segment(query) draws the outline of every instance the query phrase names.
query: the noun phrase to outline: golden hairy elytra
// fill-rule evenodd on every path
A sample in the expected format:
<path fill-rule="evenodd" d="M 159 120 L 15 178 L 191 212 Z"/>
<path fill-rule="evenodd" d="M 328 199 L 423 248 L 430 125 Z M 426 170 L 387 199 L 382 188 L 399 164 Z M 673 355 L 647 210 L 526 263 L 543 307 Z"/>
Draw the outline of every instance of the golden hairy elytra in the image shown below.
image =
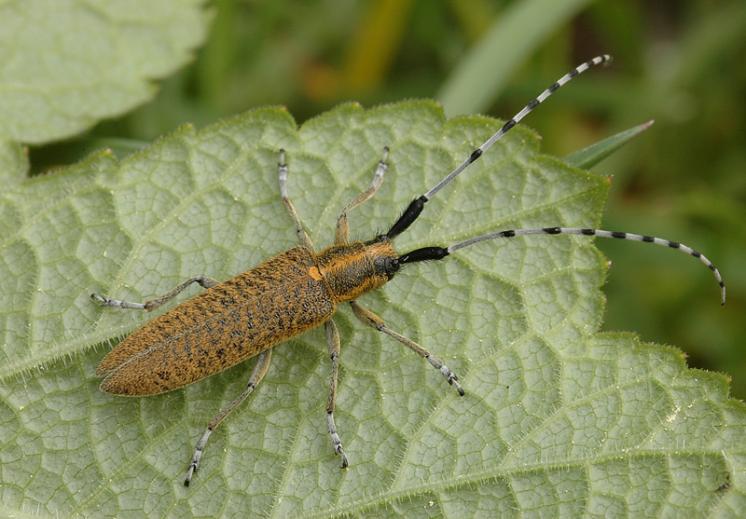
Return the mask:
<path fill-rule="evenodd" d="M 385 234 L 381 234 L 365 242 L 349 242 L 347 215 L 353 209 L 373 197 L 381 185 L 387 168 L 388 148 L 384 150 L 369 187 L 347 204 L 337 220 L 334 245 L 317 252 L 305 230 L 287 191 L 288 169 L 284 150 L 279 151 L 278 175 L 281 198 L 294 224 L 299 244 L 226 281 L 218 282 L 205 276 L 191 278 L 160 297 L 139 304 L 92 293 L 92 299 L 103 305 L 127 309 L 152 310 L 172 299 L 194 282 L 207 290 L 147 323 L 130 335 L 107 354 L 97 368 L 102 390 L 119 395 L 136 396 L 154 395 L 184 387 L 253 357 L 258 358 L 243 392 L 212 419 L 198 441 L 184 481 L 188 486 L 197 469 L 209 437 L 222 421 L 251 394 L 267 372 L 271 359 L 272 348 L 313 328 L 324 325 L 331 362 L 330 385 L 326 409 L 328 430 L 334 451 L 341 457 L 343 468 L 348 466 L 348 460 L 334 421 L 340 349 L 339 334 L 332 318 L 340 304 L 349 303 L 356 318 L 414 351 L 441 373 L 461 396 L 464 392 L 455 373 L 427 349 L 389 328 L 379 316 L 357 303 L 358 296 L 387 284 L 404 265 L 421 261 L 440 260 L 461 249 L 488 240 L 537 234 L 548 235 L 571 234 L 647 242 L 680 250 L 698 259 L 711 269 L 721 289 L 721 301 L 725 302 L 725 288 L 719 271 L 705 256 L 684 244 L 650 236 L 589 228 L 549 227 L 500 230 L 483 234 L 446 247 L 425 247 L 402 254 L 395 252 L 393 241 L 415 222 L 429 201 L 557 89 L 593 66 L 608 63 L 610 56 L 603 55 L 583 63 L 558 80 L 529 103 L 480 146 L 472 151 L 455 169 L 422 195 L 413 200 Z"/>

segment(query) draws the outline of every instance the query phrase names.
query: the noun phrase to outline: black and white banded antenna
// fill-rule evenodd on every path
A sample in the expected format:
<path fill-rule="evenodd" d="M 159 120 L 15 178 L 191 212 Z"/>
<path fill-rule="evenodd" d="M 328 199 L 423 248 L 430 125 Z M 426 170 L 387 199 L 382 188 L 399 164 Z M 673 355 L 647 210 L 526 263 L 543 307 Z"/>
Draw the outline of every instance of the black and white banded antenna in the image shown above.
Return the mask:
<path fill-rule="evenodd" d="M 494 134 L 477 148 L 458 166 L 424 194 L 412 201 L 403 213 L 386 234 L 387 238 L 392 239 L 407 229 L 419 216 L 427 202 L 469 166 L 482 156 L 491 146 L 506 134 L 541 103 L 551 96 L 554 92 L 577 76 L 594 66 L 606 64 L 612 60 L 611 56 L 604 54 L 583 63 L 564 75 L 531 101 L 513 117 L 508 121 Z"/>
<path fill-rule="evenodd" d="M 446 247 L 426 247 L 414 250 L 402 255 L 398 259 L 399 264 L 442 259 L 456 251 L 484 241 L 501 238 L 510 238 L 529 235 L 581 235 L 644 242 L 679 250 L 699 260 L 711 270 L 720 288 L 722 306 L 726 300 L 726 288 L 719 270 L 705 255 L 685 244 L 658 237 L 618 231 L 610 231 L 598 229 L 554 226 L 550 227 L 500 230 L 479 235 Z M 554 83 L 528 104 L 486 141 L 472 152 L 468 158 L 423 195 L 412 201 L 403 214 L 381 239 L 392 239 L 403 232 L 415 221 L 422 211 L 425 203 L 476 160 L 498 140 L 555 91 L 575 77 L 593 66 L 608 63 L 612 58 L 607 55 L 601 55 L 580 65 Z"/>
<path fill-rule="evenodd" d="M 586 228 L 560 227 L 513 229 L 489 232 L 452 245 L 446 248 L 440 247 L 426 247 L 404 254 L 397 259 L 400 264 L 441 259 L 456 251 L 483 241 L 501 238 L 512 238 L 517 236 L 536 235 L 557 235 L 561 234 L 591 236 L 643 242 L 679 250 L 699 260 L 711 270 L 720 288 L 721 294 L 721 305 L 725 305 L 726 297 L 726 288 L 719 270 L 705 255 L 685 244 L 658 237 L 625 232 Z"/>

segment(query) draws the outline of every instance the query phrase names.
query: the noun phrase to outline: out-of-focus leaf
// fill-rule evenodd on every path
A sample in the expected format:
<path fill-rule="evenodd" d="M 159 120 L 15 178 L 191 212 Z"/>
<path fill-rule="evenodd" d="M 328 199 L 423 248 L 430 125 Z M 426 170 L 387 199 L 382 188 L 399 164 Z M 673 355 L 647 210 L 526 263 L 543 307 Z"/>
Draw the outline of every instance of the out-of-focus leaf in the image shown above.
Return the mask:
<path fill-rule="evenodd" d="M 125 2 L 116 0 L 87 1 L 83 0 L 5 0 L 0 3 L 0 139 L 30 143 L 41 143 L 70 136 L 91 126 L 102 119 L 121 114 L 151 98 L 155 93 L 153 81 L 167 75 L 186 62 L 205 36 L 207 18 L 203 5 L 206 0 L 129 0 Z"/>

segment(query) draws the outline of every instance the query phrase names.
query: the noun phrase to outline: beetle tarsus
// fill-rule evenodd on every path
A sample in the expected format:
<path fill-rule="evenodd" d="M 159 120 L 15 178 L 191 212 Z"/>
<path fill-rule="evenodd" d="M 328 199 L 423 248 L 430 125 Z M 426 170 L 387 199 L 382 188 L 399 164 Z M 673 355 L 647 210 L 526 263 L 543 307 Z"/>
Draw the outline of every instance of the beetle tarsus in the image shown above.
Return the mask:
<path fill-rule="evenodd" d="M 193 475 L 197 470 L 197 464 L 193 462 L 192 462 L 188 470 L 184 481 L 184 485 L 185 487 L 189 487 Z"/>

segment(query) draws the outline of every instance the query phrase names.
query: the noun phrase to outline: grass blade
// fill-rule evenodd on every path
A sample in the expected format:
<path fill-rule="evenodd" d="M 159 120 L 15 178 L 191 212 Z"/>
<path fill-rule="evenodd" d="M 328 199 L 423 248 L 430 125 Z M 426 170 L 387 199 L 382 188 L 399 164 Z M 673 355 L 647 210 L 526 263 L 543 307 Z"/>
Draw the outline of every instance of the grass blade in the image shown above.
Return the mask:
<path fill-rule="evenodd" d="M 597 164 L 638 135 L 648 129 L 654 124 L 654 119 L 611 136 L 572 153 L 566 156 L 565 159 L 569 164 L 580 168 L 587 169 Z"/>

